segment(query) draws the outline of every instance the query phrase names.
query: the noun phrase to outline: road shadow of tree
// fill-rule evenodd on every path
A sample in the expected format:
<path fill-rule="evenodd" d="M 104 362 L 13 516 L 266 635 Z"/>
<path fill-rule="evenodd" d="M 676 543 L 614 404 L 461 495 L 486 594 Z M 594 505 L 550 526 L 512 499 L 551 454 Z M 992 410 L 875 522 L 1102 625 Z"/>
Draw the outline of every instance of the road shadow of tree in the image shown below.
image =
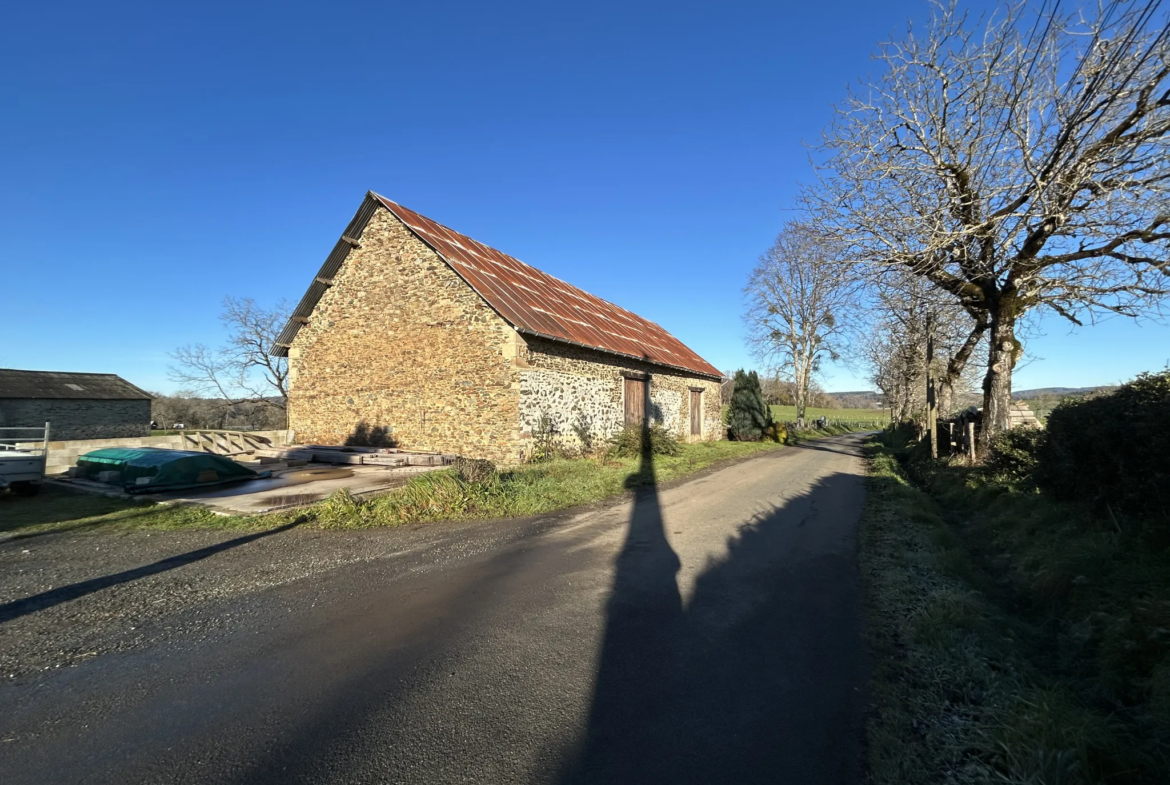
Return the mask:
<path fill-rule="evenodd" d="M 858 499 L 860 477 L 838 473 L 823 478 L 807 492 L 745 524 L 728 541 L 728 556 L 709 564 L 697 581 L 691 601 L 684 606 L 677 580 L 680 562 L 667 537 L 650 458 L 644 458 L 638 477 L 652 481 L 637 490 L 624 547 L 617 559 L 588 725 L 574 760 L 561 771 L 561 783 L 647 783 L 860 782 L 866 664 L 861 635 L 860 581 L 856 562 L 855 515 L 841 515 L 843 499 Z"/>
<path fill-rule="evenodd" d="M 848 442 L 848 444 L 835 441 L 826 442 L 822 440 L 811 442 L 802 442 L 791 446 L 796 449 L 835 453 L 852 457 L 863 457 L 863 451 L 859 445 Z"/>
<path fill-rule="evenodd" d="M 286 524 L 241 536 L 205 547 L 159 560 L 149 564 L 51 589 L 37 594 L 0 604 L 0 623 L 7 622 L 102 590 L 188 565 L 259 539 L 286 531 L 304 522 L 306 518 L 302 516 Z"/>

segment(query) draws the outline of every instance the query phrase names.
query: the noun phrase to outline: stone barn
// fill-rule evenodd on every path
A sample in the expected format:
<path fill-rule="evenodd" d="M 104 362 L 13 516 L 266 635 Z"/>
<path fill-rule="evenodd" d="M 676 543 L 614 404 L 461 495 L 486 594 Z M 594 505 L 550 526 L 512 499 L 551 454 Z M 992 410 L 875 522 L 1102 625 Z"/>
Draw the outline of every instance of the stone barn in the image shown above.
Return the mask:
<path fill-rule="evenodd" d="M 534 438 L 548 435 L 569 446 L 603 440 L 625 424 L 658 421 L 684 441 L 724 439 L 719 392 L 721 373 L 662 327 L 370 192 L 308 289 L 279 338 L 275 353 L 290 358 L 289 428 L 299 443 L 342 444 L 358 429 L 379 429 L 403 448 L 440 451 L 513 463 L 530 454 Z"/>
<path fill-rule="evenodd" d="M 50 435 L 53 440 L 97 439 L 150 436 L 152 395 L 113 374 L 58 372 L 0 369 L 0 426 L 27 427 L 42 427 L 46 421 L 50 423 Z"/>

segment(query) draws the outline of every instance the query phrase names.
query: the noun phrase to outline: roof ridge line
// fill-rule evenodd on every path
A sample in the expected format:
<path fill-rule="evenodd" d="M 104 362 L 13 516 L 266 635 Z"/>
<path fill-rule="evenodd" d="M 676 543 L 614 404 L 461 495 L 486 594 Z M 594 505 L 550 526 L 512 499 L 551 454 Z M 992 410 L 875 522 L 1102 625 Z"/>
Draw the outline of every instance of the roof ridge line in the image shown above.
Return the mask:
<path fill-rule="evenodd" d="M 76 375 L 99 376 L 113 376 L 117 378 L 118 374 L 107 372 L 73 371 L 61 371 L 55 370 L 49 371 L 43 370 L 0 367 L 0 371 L 8 371 L 26 373 L 63 374 Z"/>

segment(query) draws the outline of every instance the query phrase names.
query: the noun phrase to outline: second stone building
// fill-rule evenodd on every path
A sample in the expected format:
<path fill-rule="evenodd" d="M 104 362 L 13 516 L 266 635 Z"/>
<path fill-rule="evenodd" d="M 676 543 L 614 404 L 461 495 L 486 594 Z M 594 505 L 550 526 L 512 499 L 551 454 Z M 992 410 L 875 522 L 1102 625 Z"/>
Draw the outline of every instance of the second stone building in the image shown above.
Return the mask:
<path fill-rule="evenodd" d="M 624 425 L 656 420 L 686 442 L 724 438 L 719 395 L 720 372 L 658 325 L 370 192 L 315 278 L 282 333 L 276 353 L 290 357 L 289 427 L 299 443 L 341 444 L 361 433 L 384 433 L 402 448 L 448 452 L 509 463 L 526 459 L 537 440 L 550 438 L 572 447 L 584 440 L 598 444 Z"/>

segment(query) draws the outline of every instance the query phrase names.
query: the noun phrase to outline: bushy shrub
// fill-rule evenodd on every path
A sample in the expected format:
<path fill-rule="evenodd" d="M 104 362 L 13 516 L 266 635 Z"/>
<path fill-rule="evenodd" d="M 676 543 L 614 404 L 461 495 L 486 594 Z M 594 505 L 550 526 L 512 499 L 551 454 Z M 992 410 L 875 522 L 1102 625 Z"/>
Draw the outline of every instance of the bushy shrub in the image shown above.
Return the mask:
<path fill-rule="evenodd" d="M 734 378 L 734 389 L 728 411 L 727 420 L 729 435 L 732 439 L 739 441 L 759 441 L 765 437 L 765 432 L 773 422 L 770 408 L 766 403 L 762 393 L 757 373 L 738 370 Z"/>
<path fill-rule="evenodd" d="M 458 476 L 463 482 L 471 484 L 487 484 L 496 480 L 498 476 L 495 464 L 488 460 L 458 457 L 452 462 L 452 467 Z"/>
<path fill-rule="evenodd" d="M 1014 484 L 1035 484 L 1039 452 L 1045 441 L 1046 432 L 1038 427 L 1017 427 L 1001 433 L 992 440 L 984 467 L 986 472 L 997 480 Z"/>
<path fill-rule="evenodd" d="M 542 411 L 532 432 L 532 447 L 527 457 L 527 463 L 539 463 L 559 459 L 571 458 L 576 457 L 575 453 L 564 444 L 560 437 L 560 433 L 554 420 Z"/>
<path fill-rule="evenodd" d="M 1061 402 L 1050 414 L 1047 423 L 1048 437 L 1039 453 L 1038 482 L 1059 498 L 1088 501 L 1114 515 L 1159 522 L 1163 527 L 1170 523 L 1170 370 L 1153 374 L 1142 374 L 1110 394 L 1086 400 Z"/>
<path fill-rule="evenodd" d="M 638 457 L 647 452 L 656 455 L 677 456 L 681 451 L 681 447 L 676 437 L 660 423 L 653 423 L 646 429 L 635 426 L 626 426 L 611 437 L 608 452 L 612 457 Z"/>
<path fill-rule="evenodd" d="M 784 444 L 788 444 L 788 431 L 787 424 L 773 421 L 764 430 L 763 438 L 777 443 Z"/>
<path fill-rule="evenodd" d="M 594 450 L 594 427 L 593 418 L 580 409 L 577 409 L 571 427 L 580 445 L 583 454 L 591 454 Z"/>

